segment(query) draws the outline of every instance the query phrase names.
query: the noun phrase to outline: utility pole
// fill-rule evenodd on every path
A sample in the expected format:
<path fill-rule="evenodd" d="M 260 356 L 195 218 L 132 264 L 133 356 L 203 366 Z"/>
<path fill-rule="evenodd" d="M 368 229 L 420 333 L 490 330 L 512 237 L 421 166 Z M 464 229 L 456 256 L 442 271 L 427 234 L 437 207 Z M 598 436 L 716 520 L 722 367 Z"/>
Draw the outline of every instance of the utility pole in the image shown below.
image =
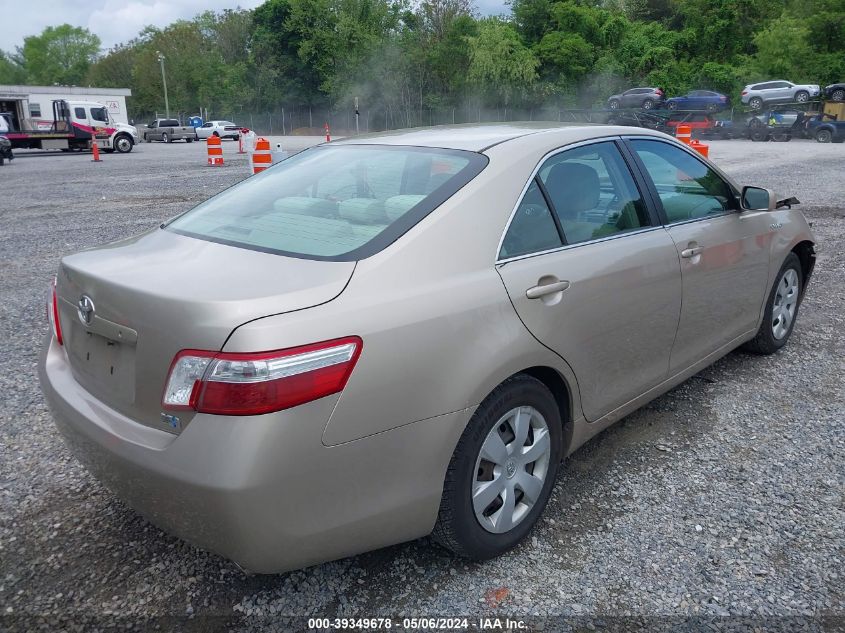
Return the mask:
<path fill-rule="evenodd" d="M 359 129 L 359 118 L 360 114 L 359 109 L 359 102 L 358 97 L 354 97 L 354 108 L 356 128 L 356 135 L 360 134 Z"/>
<path fill-rule="evenodd" d="M 165 69 L 164 65 L 165 57 L 160 51 L 156 51 L 157 57 L 160 64 L 162 76 L 164 92 L 165 103 L 166 113 L 166 118 L 170 118 L 169 113 L 169 104 L 167 88 L 166 80 Z"/>

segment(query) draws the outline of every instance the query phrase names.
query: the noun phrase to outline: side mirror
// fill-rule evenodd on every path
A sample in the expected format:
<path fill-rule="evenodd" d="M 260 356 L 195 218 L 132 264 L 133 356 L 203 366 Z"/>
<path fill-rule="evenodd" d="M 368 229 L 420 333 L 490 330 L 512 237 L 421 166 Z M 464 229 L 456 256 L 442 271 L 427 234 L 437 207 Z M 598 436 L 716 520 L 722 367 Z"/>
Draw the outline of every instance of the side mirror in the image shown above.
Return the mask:
<path fill-rule="evenodd" d="M 741 201 L 742 210 L 768 211 L 776 210 L 777 200 L 775 193 L 771 190 L 759 187 L 750 186 L 746 186 L 742 188 Z"/>

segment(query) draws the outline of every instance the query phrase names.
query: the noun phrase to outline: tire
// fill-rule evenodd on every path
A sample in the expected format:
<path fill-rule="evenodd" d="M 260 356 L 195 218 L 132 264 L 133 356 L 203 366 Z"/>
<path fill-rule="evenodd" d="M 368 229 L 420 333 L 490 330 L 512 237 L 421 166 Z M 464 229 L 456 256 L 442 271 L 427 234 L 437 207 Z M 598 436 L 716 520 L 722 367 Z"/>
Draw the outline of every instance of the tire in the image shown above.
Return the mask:
<path fill-rule="evenodd" d="M 5 163 L 5 158 L 1 153 L 0 155 L 0 166 L 3 166 Z"/>
<path fill-rule="evenodd" d="M 672 111 L 678 110 L 678 106 L 677 102 L 676 102 L 671 101 L 667 103 L 667 108 Z"/>
<path fill-rule="evenodd" d="M 619 101 L 614 99 L 609 102 L 609 107 L 611 110 L 615 110 L 619 109 L 620 105 Z"/>
<path fill-rule="evenodd" d="M 131 138 L 124 134 L 116 136 L 114 143 L 114 149 L 119 153 L 129 153 L 132 151 L 134 144 Z"/>
<path fill-rule="evenodd" d="M 831 96 L 831 100 L 839 102 L 845 101 L 845 89 L 837 89 L 832 92 Z"/>
<path fill-rule="evenodd" d="M 760 110 L 763 106 L 764 103 L 761 97 L 754 97 L 749 100 L 748 106 L 754 110 Z"/>
<path fill-rule="evenodd" d="M 654 100 L 650 99 L 645 99 L 642 103 L 642 109 L 649 110 L 653 109 L 655 104 Z"/>
<path fill-rule="evenodd" d="M 192 143 L 194 139 L 190 138 L 191 137 L 186 137 L 185 140 L 188 143 Z"/>
<path fill-rule="evenodd" d="M 750 137 L 752 141 L 757 142 L 765 142 L 771 139 L 770 138 L 768 131 L 762 128 L 756 128 L 751 131 Z"/>
<path fill-rule="evenodd" d="M 172 141 L 167 133 L 162 133 L 161 138 L 162 142 L 167 143 L 171 143 Z"/>
<path fill-rule="evenodd" d="M 800 261 L 796 253 L 790 253 L 779 270 L 776 280 L 768 296 L 763 320 L 755 338 L 743 345 L 742 349 L 752 353 L 764 355 L 773 354 L 786 345 L 794 328 L 798 315 L 803 288 L 803 279 Z M 774 315 L 776 305 L 783 306 L 778 317 Z M 784 323 L 785 318 L 789 318 L 788 322 Z"/>
<path fill-rule="evenodd" d="M 805 103 L 809 101 L 810 94 L 806 91 L 797 91 L 794 98 L 797 103 Z"/>
<path fill-rule="evenodd" d="M 833 139 L 833 135 L 831 131 L 827 129 L 821 129 L 816 132 L 815 136 L 815 140 L 819 143 L 830 143 Z"/>
<path fill-rule="evenodd" d="M 716 103 L 711 103 L 706 105 L 706 111 L 711 113 L 717 111 L 719 107 Z"/>
<path fill-rule="evenodd" d="M 529 533 L 544 509 L 550 495 L 561 458 L 562 431 L 560 413 L 553 395 L 541 381 L 520 373 L 499 385 L 479 406 L 457 444 L 446 474 L 437 522 L 432 534 L 435 541 L 457 555 L 476 560 L 490 559 L 514 547 Z M 535 445 L 541 458 L 528 464 L 513 459 L 518 441 L 515 437 L 517 428 L 522 428 L 526 434 L 523 446 Z M 486 507 L 475 510 L 472 491 L 479 485 L 494 490 Z M 500 454 L 504 465 L 482 458 L 482 446 L 491 447 L 486 455 Z M 523 503 L 530 496 L 520 486 L 520 481 L 531 484 L 533 504 Z M 513 499 L 516 504 L 511 512 L 506 499 Z M 538 466 L 544 477 L 535 476 Z"/>

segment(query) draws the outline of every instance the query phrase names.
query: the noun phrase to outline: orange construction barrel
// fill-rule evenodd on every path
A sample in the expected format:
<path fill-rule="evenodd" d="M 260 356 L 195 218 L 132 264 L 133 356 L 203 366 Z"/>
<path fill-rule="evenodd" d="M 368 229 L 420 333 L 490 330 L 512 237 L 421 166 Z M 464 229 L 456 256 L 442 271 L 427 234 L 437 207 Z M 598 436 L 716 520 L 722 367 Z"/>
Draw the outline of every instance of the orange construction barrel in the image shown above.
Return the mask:
<path fill-rule="evenodd" d="M 259 136 L 255 143 L 255 148 L 252 157 L 253 174 L 256 174 L 266 169 L 272 165 L 272 157 L 269 140 Z"/>
<path fill-rule="evenodd" d="M 691 138 L 691 127 L 687 125 L 679 125 L 676 129 L 676 138 L 681 142 L 686 144 L 690 144 Z"/>
<path fill-rule="evenodd" d="M 709 157 L 709 145 L 702 143 L 698 140 L 694 140 L 690 142 L 690 147 L 698 152 L 705 157 Z"/>
<path fill-rule="evenodd" d="M 207 138 L 207 146 L 208 166 L 223 166 L 224 164 L 222 148 L 221 144 L 221 140 L 217 135 L 212 135 Z"/>

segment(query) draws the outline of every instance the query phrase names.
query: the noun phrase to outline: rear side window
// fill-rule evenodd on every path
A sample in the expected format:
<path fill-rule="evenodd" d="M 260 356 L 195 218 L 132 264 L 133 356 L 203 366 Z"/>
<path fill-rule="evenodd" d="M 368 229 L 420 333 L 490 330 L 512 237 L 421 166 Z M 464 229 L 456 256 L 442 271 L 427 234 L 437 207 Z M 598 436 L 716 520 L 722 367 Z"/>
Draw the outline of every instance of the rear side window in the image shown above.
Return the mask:
<path fill-rule="evenodd" d="M 86 112 L 84 107 L 76 107 L 75 106 L 74 111 L 75 118 L 83 120 L 86 120 L 87 118 Z"/>
<path fill-rule="evenodd" d="M 516 211 L 503 241 L 499 256 L 501 259 L 539 252 L 562 246 L 562 241 L 551 212 L 545 200 L 536 178 L 534 177 Z"/>
<path fill-rule="evenodd" d="M 601 142 L 566 151 L 550 158 L 540 169 L 539 176 L 545 187 L 554 210 L 557 214 L 567 243 L 571 244 L 609 236 L 651 225 L 646 207 L 627 166 L 614 142 Z"/>
<path fill-rule="evenodd" d="M 304 151 L 230 188 L 169 223 L 166 228 L 181 234 L 255 250 L 314 259 L 350 261 L 369 256 L 389 245 L 473 178 L 486 166 L 488 159 L 481 154 L 467 151 L 379 145 L 327 145 Z"/>
<path fill-rule="evenodd" d="M 159 127 L 178 127 L 179 125 L 179 121 L 174 119 L 168 119 L 164 120 L 160 120 Z"/>

